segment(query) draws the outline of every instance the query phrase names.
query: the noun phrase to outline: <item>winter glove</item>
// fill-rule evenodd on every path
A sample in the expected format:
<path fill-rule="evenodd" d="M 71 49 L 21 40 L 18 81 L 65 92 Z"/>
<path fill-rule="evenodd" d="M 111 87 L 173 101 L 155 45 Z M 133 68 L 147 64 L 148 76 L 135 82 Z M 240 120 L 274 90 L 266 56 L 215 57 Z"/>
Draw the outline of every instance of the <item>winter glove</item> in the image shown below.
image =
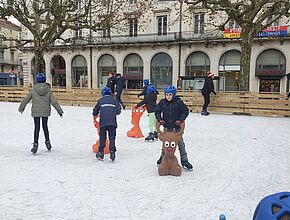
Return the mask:
<path fill-rule="evenodd" d="M 134 109 L 138 109 L 139 108 L 136 104 L 134 107 Z"/>
<path fill-rule="evenodd" d="M 62 119 L 63 117 L 63 113 L 62 113 L 60 114 L 59 114 Z"/>
<path fill-rule="evenodd" d="M 214 95 L 216 95 L 216 93 L 217 92 L 213 91 Z"/>
<path fill-rule="evenodd" d="M 181 126 L 179 125 L 183 122 L 179 120 L 177 120 L 176 122 L 175 120 L 175 125 L 177 126 Z"/>
<path fill-rule="evenodd" d="M 166 122 L 164 120 L 160 120 L 159 123 L 164 126 L 166 125 Z"/>

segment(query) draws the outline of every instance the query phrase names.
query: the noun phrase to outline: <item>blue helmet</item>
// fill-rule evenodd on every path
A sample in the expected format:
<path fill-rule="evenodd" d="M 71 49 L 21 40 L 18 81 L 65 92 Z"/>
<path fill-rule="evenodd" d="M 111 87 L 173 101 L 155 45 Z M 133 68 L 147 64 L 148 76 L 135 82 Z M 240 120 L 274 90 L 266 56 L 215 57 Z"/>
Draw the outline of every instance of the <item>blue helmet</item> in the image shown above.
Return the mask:
<path fill-rule="evenodd" d="M 145 86 L 148 86 L 149 84 L 149 80 L 148 79 L 144 79 L 143 82 Z"/>
<path fill-rule="evenodd" d="M 112 92 L 110 88 L 106 86 L 104 88 L 103 86 L 102 92 L 101 90 L 102 96 L 108 95 L 112 95 Z"/>
<path fill-rule="evenodd" d="M 39 83 L 44 83 L 46 80 L 45 74 L 43 73 L 38 73 L 36 76 L 36 82 Z"/>
<path fill-rule="evenodd" d="M 155 89 L 154 85 L 150 84 L 147 86 L 147 93 L 156 93 L 156 87 Z"/>
<path fill-rule="evenodd" d="M 174 99 L 175 96 L 176 98 L 176 88 L 172 85 L 168 86 L 164 91 L 164 95 L 166 95 L 168 93 L 172 93 Z"/>
<path fill-rule="evenodd" d="M 289 219 L 290 215 L 290 192 L 281 192 L 266 197 L 261 200 L 256 208 L 256 209 L 254 213 L 253 220 L 276 220 Z"/>

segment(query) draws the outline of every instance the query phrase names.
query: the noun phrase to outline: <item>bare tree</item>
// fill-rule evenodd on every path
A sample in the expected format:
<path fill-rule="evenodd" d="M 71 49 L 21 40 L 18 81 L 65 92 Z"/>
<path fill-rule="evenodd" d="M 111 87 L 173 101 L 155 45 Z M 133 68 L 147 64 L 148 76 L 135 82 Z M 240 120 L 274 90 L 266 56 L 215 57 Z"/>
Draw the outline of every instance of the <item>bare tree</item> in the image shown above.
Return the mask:
<path fill-rule="evenodd" d="M 289 16 L 290 2 L 289 0 L 191 0 L 190 4 L 208 9 L 212 14 L 218 14 L 224 12 L 226 13 L 226 16 L 222 23 L 219 24 L 219 29 L 224 31 L 225 24 L 230 20 L 234 20 L 241 28 L 240 39 L 241 37 L 241 68 L 240 75 L 241 73 L 240 91 L 249 91 L 249 82 L 250 64 L 251 52 L 254 39 L 257 34 L 277 20 L 283 16 Z M 191 8 L 194 10 L 194 7 Z"/>

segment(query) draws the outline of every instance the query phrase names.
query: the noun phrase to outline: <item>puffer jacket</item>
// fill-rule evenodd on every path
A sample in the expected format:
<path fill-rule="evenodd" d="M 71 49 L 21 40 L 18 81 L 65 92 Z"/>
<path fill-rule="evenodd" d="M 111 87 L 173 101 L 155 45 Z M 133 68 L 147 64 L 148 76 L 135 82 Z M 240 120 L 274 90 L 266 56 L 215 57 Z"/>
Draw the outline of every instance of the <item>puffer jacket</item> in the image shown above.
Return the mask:
<path fill-rule="evenodd" d="M 55 108 L 59 115 L 63 115 L 63 111 L 62 109 L 55 99 L 51 91 L 50 86 L 46 83 L 38 83 L 33 86 L 31 90 L 26 97 L 24 97 L 20 105 L 18 110 L 19 112 L 23 112 L 26 106 L 32 98 L 31 116 L 34 117 L 49 117 L 51 113 L 51 105 Z"/>

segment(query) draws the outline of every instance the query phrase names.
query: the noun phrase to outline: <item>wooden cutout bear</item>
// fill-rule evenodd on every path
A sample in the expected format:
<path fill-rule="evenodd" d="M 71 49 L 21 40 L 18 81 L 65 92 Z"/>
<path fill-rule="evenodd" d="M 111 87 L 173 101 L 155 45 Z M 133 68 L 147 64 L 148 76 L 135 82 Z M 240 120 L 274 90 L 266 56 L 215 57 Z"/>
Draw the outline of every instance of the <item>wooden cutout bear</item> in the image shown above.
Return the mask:
<path fill-rule="evenodd" d="M 160 129 L 160 124 L 157 120 L 156 128 L 157 126 L 157 131 L 159 134 L 159 138 L 162 142 L 162 150 L 163 150 L 165 154 L 162 158 L 161 164 L 158 167 L 158 172 L 160 176 L 168 175 L 179 176 L 181 175 L 181 167 L 178 163 L 178 161 L 175 155 L 176 148 L 178 144 L 182 137 L 182 135 L 184 131 L 185 126 L 185 122 L 180 123 L 180 128 L 181 128 L 177 133 L 174 128 L 173 131 L 168 131 L 165 127 L 163 133 Z"/>

